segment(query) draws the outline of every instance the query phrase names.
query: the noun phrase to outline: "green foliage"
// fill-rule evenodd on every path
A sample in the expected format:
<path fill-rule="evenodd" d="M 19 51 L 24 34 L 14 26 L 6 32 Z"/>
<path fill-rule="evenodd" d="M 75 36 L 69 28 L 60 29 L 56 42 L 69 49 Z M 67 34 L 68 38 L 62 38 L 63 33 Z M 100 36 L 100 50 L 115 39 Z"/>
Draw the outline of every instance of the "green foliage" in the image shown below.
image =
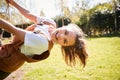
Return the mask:
<path fill-rule="evenodd" d="M 76 22 L 83 30 L 87 35 L 91 36 L 96 35 L 111 34 L 117 31 L 118 33 L 120 28 L 117 26 L 116 28 L 115 23 L 115 15 L 113 7 L 113 4 L 111 3 L 103 3 L 105 4 L 100 4 L 91 9 L 87 10 L 84 11 L 80 17 L 79 22 Z"/>
<path fill-rule="evenodd" d="M 68 25 L 70 22 L 71 24 L 71 19 L 67 17 L 59 17 L 55 19 L 55 21 L 57 25 L 57 27 L 60 27 Z"/>
<path fill-rule="evenodd" d="M 62 55 L 60 49 L 59 50 L 60 46 L 59 45 L 55 45 L 51 53 L 51 54 L 48 59 L 41 61 L 37 63 L 29 63 L 31 64 L 26 63 L 22 68 L 26 73 L 23 80 L 119 80 L 120 78 L 120 53 L 120 37 L 104 37 L 100 38 L 89 38 L 87 39 L 89 55 L 88 61 L 86 67 L 84 68 L 81 67 L 80 64 L 76 64 L 78 65 L 74 67 L 73 68 L 66 65 L 62 57 Z"/>
<path fill-rule="evenodd" d="M 6 0 L 1 0 L 0 3 L 0 13 L 2 10 L 3 9 L 7 6 L 7 3 L 4 1 Z"/>
<path fill-rule="evenodd" d="M 0 3 L 0 18 L 5 18 L 6 17 L 5 13 L 7 8 L 7 4 L 6 4 L 5 0 L 1 0 Z"/>

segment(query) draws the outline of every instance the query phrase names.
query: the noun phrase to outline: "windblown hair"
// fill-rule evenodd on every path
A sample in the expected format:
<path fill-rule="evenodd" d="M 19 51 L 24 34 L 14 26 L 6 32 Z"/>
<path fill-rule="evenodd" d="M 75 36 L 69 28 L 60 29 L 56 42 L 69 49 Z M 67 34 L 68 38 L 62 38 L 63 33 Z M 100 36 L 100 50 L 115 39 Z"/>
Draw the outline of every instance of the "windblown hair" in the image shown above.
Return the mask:
<path fill-rule="evenodd" d="M 88 54 L 86 48 L 86 43 L 84 42 L 86 42 L 84 38 L 85 37 L 83 31 L 75 24 L 69 24 L 69 25 L 65 27 L 70 28 L 75 32 L 76 32 L 76 37 L 75 44 L 70 46 L 62 46 L 61 48 L 64 59 L 67 65 L 71 66 L 75 66 L 77 61 L 77 60 L 81 62 L 84 68 L 86 64 L 86 60 L 88 56 Z"/>

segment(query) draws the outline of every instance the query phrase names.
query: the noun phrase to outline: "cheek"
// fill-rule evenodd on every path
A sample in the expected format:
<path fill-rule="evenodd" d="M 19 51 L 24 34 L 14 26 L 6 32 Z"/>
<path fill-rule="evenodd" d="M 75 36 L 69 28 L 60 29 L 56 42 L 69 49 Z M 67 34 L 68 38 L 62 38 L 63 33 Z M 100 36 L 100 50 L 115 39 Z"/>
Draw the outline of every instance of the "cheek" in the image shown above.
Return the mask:
<path fill-rule="evenodd" d="M 55 34 L 53 32 L 51 35 L 51 40 L 55 43 L 57 43 L 55 36 Z"/>
<path fill-rule="evenodd" d="M 51 39 L 54 43 L 55 41 L 54 34 L 52 36 L 51 34 Z"/>
<path fill-rule="evenodd" d="M 64 46 L 64 42 L 63 44 L 62 40 L 58 40 L 60 41 L 56 42 L 62 46 Z"/>

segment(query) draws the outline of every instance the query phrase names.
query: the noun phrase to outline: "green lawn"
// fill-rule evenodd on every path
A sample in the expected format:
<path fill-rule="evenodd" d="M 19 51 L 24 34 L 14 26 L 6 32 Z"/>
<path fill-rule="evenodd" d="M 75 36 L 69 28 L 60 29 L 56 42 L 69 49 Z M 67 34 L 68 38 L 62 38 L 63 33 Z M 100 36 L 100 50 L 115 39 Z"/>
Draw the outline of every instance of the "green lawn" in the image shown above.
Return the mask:
<path fill-rule="evenodd" d="M 26 73 L 24 76 L 24 79 L 22 80 L 120 80 L 120 37 L 105 37 L 101 38 L 91 38 L 87 39 L 89 55 L 88 61 L 86 67 L 84 68 L 81 67 L 79 63 L 76 67 L 70 67 L 66 65 L 62 57 L 62 55 L 59 48 L 61 46 L 55 45 L 53 50 L 52 48 L 52 52 L 48 59 L 35 63 L 25 63 L 22 67 L 23 71 L 24 69 Z"/>

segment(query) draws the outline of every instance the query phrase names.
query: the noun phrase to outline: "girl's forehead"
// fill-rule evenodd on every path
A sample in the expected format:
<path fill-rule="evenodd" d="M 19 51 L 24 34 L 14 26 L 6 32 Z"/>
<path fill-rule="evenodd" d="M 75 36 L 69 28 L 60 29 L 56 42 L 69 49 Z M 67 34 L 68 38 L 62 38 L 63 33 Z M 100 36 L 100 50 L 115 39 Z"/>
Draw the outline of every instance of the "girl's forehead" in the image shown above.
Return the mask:
<path fill-rule="evenodd" d="M 60 27 L 62 28 L 57 28 L 60 29 L 69 29 L 66 27 Z"/>
<path fill-rule="evenodd" d="M 59 29 L 64 30 L 66 30 L 71 31 L 72 29 L 73 28 L 66 27 L 62 27 Z"/>
<path fill-rule="evenodd" d="M 68 45 L 67 43 L 68 46 L 73 45 L 75 44 L 76 36 L 75 32 L 73 30 L 69 30 L 69 34 L 67 35 Z"/>

